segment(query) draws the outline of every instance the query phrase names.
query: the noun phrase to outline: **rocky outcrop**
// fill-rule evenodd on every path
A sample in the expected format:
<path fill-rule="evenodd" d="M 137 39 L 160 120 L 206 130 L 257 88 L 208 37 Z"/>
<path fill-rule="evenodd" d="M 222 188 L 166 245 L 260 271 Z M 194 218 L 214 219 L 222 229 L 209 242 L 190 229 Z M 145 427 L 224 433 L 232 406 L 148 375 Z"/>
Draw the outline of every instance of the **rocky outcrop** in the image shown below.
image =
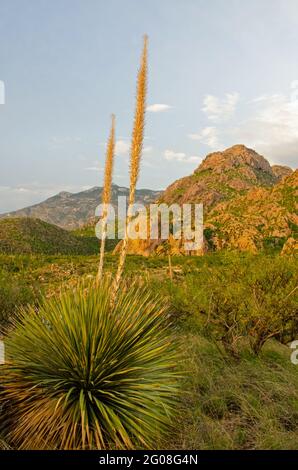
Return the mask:
<path fill-rule="evenodd" d="M 297 254 L 298 254 L 298 241 L 296 240 L 292 237 L 290 237 L 286 242 L 283 247 L 281 254 L 281 255 L 286 256 Z"/>
<path fill-rule="evenodd" d="M 286 167 L 277 166 L 271 167 L 268 161 L 262 156 L 242 145 L 236 145 L 222 152 L 215 152 L 208 155 L 192 175 L 178 180 L 168 187 L 159 200 L 168 204 L 203 203 L 204 207 L 204 217 L 205 237 L 204 246 L 198 255 L 210 250 L 233 249 L 241 251 L 249 251 L 253 253 L 268 247 L 277 248 L 287 250 L 287 240 L 293 237 L 298 227 L 297 204 L 298 170 L 294 172 Z M 130 253 L 146 254 L 185 253 L 179 243 L 171 241 L 160 240 L 154 243 L 145 240 L 135 241 L 129 245 Z"/>
<path fill-rule="evenodd" d="M 212 170 L 217 174 L 233 169 L 241 168 L 242 170 L 246 169 L 248 175 L 257 180 L 257 173 L 254 171 L 261 171 L 269 175 L 274 179 L 274 174 L 268 161 L 262 156 L 253 150 L 243 145 L 235 145 L 222 152 L 215 152 L 208 155 L 206 157 L 200 165 L 197 171 Z"/>
<path fill-rule="evenodd" d="M 210 213 L 205 224 L 214 235 L 210 237 L 216 249 L 229 248 L 242 249 L 254 252 L 262 249 L 271 244 L 273 247 L 284 242 L 295 233 L 298 225 L 297 206 L 295 200 L 297 197 L 297 184 L 298 170 L 290 176 L 285 178 L 278 184 L 272 188 L 261 188 L 251 189 L 247 194 L 237 197 L 230 201 L 221 204 L 215 207 Z"/>
<path fill-rule="evenodd" d="M 293 171 L 290 167 L 286 166 L 278 165 L 274 165 L 271 167 L 274 174 L 279 181 L 286 176 L 287 176 L 291 175 Z"/>
<path fill-rule="evenodd" d="M 192 175 L 183 178 L 175 182 L 167 188 L 159 200 L 168 204 L 177 203 L 181 204 L 190 202 L 195 203 L 204 203 L 205 213 L 212 209 L 217 203 L 234 198 L 241 193 L 245 192 L 254 187 L 269 187 L 275 184 L 278 180 L 273 172 L 269 163 L 265 158 L 259 155 L 253 150 L 247 148 L 243 145 L 236 145 L 222 152 L 215 152 L 208 155 L 194 172 Z"/>

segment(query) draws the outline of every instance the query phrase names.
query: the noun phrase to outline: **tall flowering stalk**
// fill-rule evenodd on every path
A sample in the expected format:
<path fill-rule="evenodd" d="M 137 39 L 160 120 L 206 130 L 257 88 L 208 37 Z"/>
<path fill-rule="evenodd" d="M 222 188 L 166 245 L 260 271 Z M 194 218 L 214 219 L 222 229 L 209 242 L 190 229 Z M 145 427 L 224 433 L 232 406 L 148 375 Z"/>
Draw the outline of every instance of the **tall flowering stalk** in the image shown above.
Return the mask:
<path fill-rule="evenodd" d="M 128 212 L 126 220 L 125 236 L 123 240 L 120 255 L 117 272 L 114 280 L 112 292 L 113 292 L 113 299 L 116 296 L 120 283 L 124 267 L 127 251 L 129 235 L 129 226 L 132 220 L 131 208 L 135 201 L 136 186 L 139 174 L 142 152 L 144 136 L 146 102 L 147 82 L 147 49 L 148 37 L 144 35 L 144 42 L 140 68 L 138 74 L 137 82 L 136 105 L 135 110 L 134 123 L 130 153 L 130 188 Z"/>
<path fill-rule="evenodd" d="M 105 243 L 107 236 L 107 228 L 108 208 L 111 198 L 112 178 L 114 158 L 115 146 L 115 117 L 116 116 L 112 115 L 112 121 L 110 133 L 107 145 L 105 167 L 104 179 L 104 183 L 102 197 L 103 210 L 102 219 L 101 242 L 100 254 L 100 258 L 97 276 L 97 282 L 101 281 L 103 274 L 103 269 L 105 249 Z"/>

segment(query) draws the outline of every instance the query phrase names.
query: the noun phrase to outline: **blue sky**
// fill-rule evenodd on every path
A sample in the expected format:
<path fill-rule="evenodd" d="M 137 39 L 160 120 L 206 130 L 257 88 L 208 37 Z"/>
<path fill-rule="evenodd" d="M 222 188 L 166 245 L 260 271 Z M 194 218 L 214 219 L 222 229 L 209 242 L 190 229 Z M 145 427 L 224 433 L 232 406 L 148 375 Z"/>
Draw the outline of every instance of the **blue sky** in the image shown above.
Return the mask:
<path fill-rule="evenodd" d="M 128 185 L 128 153 L 133 114 L 136 76 L 144 33 L 149 34 L 149 72 L 148 103 L 145 148 L 139 187 L 164 188 L 176 179 L 191 173 L 206 154 L 240 142 L 254 148 L 273 162 L 296 167 L 298 151 L 298 4 L 296 0 L 171 0 L 0 0 L 0 80 L 5 84 L 5 104 L 0 104 L 0 212 L 16 209 L 42 200 L 62 190 L 77 191 L 102 184 L 105 144 L 110 124 L 110 113 L 115 112 L 117 120 L 117 153 L 114 182 L 120 185 Z"/>

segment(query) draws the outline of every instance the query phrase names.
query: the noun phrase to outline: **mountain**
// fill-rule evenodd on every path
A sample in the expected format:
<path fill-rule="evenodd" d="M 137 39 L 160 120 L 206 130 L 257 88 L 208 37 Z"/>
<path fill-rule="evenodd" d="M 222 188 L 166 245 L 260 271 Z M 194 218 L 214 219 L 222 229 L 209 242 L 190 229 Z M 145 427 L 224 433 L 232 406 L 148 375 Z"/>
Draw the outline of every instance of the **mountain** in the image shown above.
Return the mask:
<path fill-rule="evenodd" d="M 168 187 L 163 194 L 160 200 L 168 204 L 175 203 L 203 203 L 205 212 L 209 210 L 220 202 L 231 199 L 246 192 L 250 189 L 256 187 L 269 187 L 274 185 L 278 181 L 278 177 L 274 173 L 268 161 L 253 150 L 247 148 L 243 145 L 236 145 L 222 152 L 215 152 L 208 155 L 206 157 L 192 175 L 183 178 L 178 180 Z"/>
<path fill-rule="evenodd" d="M 36 218 L 68 230 L 73 230 L 82 226 L 89 222 L 94 216 L 96 207 L 101 203 L 102 188 L 98 187 L 94 187 L 90 189 L 78 193 L 62 192 L 38 204 L 19 210 L 5 214 L 0 215 L 0 218 L 7 217 L 12 218 L 27 217 Z M 136 191 L 136 203 L 147 205 L 153 202 L 161 195 L 161 191 L 155 191 L 147 189 L 140 189 Z M 116 209 L 118 196 L 128 196 L 129 192 L 129 188 L 113 185 L 112 190 L 112 204 Z"/>
<path fill-rule="evenodd" d="M 169 186 L 159 198 L 159 202 L 163 202 L 168 204 L 203 203 L 204 209 L 204 231 L 205 239 L 203 249 L 198 254 L 210 250 L 230 249 L 247 250 L 253 252 L 267 248 L 281 248 L 291 238 L 295 240 L 297 233 L 298 220 L 297 215 L 297 200 L 298 176 L 297 169 L 294 173 L 290 168 L 277 165 L 271 166 L 265 158 L 253 150 L 241 145 L 236 145 L 221 152 L 215 152 L 208 155 L 199 166 L 192 175 L 179 179 Z M 171 237 L 168 241 L 132 240 L 129 245 L 129 252 L 148 255 L 153 252 L 162 253 L 170 252 L 174 254 L 183 253 L 183 241 Z M 287 245 L 293 247 L 296 243 L 292 242 Z"/>
<path fill-rule="evenodd" d="M 36 254 L 40 253 L 54 255 L 58 254 L 73 255 L 93 254 L 98 253 L 99 242 L 96 238 L 78 237 L 61 228 L 47 223 L 38 219 L 28 218 L 5 218 L 0 220 L 0 253 L 11 254 Z"/>

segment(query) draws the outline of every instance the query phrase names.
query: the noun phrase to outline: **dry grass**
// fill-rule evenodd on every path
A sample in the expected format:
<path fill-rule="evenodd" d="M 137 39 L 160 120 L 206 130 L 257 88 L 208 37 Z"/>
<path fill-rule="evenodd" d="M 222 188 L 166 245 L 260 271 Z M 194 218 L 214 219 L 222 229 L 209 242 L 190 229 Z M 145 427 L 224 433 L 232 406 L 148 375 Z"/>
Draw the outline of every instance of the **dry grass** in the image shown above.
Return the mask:
<path fill-rule="evenodd" d="M 297 366 L 291 365 L 289 349 L 274 341 L 268 343 L 259 357 L 253 356 L 248 349 L 243 349 L 240 360 L 235 361 L 221 354 L 215 344 L 194 331 L 195 325 L 191 323 L 188 332 L 182 331 L 186 335 L 180 340 L 185 346 L 185 362 L 183 368 L 188 372 L 184 385 L 184 395 L 180 406 L 175 429 L 161 447 L 169 449 L 232 450 L 297 449 L 298 429 L 298 383 Z"/>

